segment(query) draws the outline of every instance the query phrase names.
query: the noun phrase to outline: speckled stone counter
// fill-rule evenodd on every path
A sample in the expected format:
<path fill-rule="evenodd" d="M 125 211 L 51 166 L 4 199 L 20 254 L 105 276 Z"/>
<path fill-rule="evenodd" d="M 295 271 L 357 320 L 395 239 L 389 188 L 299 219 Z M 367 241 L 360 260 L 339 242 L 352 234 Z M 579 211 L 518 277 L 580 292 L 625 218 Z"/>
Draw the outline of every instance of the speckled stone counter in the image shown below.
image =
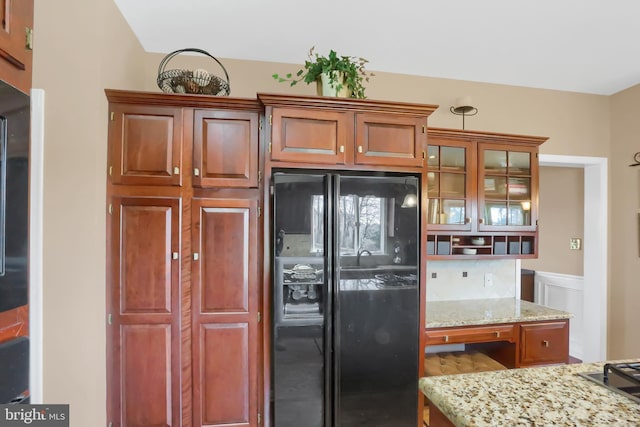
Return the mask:
<path fill-rule="evenodd" d="M 566 319 L 573 317 L 571 313 L 553 309 L 529 302 L 511 298 L 466 300 L 426 302 L 426 328 L 435 328 L 476 325 L 536 321 Z"/>
<path fill-rule="evenodd" d="M 588 427 L 621 426 L 640 426 L 640 404 L 577 375 L 578 372 L 600 371 L 604 363 L 593 363 L 516 369 L 479 373 L 420 378 L 420 388 L 430 401 L 457 427 L 476 426 L 498 427 L 513 426 L 559 427 L 572 426 Z"/>

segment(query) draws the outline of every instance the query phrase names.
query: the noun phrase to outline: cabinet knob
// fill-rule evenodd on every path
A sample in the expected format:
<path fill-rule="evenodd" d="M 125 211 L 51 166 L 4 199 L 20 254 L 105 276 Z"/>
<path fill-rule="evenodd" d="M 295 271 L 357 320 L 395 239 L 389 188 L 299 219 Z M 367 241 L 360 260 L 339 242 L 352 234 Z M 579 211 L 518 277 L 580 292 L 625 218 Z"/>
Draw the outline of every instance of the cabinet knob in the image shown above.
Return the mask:
<path fill-rule="evenodd" d="M 345 149 L 344 145 L 341 145 L 339 148 L 339 152 L 342 153 L 346 152 L 345 151 Z"/>
<path fill-rule="evenodd" d="M 175 175 L 179 175 L 180 173 L 180 168 L 178 167 L 174 167 L 173 170 L 173 174 Z"/>
<path fill-rule="evenodd" d="M 469 218 L 465 218 L 465 224 L 466 224 L 470 223 L 471 219 Z"/>
<path fill-rule="evenodd" d="M 446 335 L 443 337 L 444 341 L 445 342 L 449 342 L 449 336 Z"/>
<path fill-rule="evenodd" d="M 495 334 L 497 338 L 500 338 L 500 332 L 498 331 L 496 331 Z"/>
<path fill-rule="evenodd" d="M 543 340 L 542 343 L 544 347 L 549 347 L 550 344 L 548 340 Z"/>
<path fill-rule="evenodd" d="M 172 259 L 174 260 L 176 260 L 180 257 L 179 256 L 178 252 L 173 252 L 172 255 Z"/>
<path fill-rule="evenodd" d="M 480 218 L 479 221 L 480 224 L 483 224 L 484 223 L 484 219 L 482 218 Z"/>
<path fill-rule="evenodd" d="M 358 146 L 358 153 L 363 153 L 363 148 L 362 146 Z"/>
<path fill-rule="evenodd" d="M 198 168 L 194 168 L 194 176 L 196 176 L 196 177 L 200 175 L 200 172 Z"/>

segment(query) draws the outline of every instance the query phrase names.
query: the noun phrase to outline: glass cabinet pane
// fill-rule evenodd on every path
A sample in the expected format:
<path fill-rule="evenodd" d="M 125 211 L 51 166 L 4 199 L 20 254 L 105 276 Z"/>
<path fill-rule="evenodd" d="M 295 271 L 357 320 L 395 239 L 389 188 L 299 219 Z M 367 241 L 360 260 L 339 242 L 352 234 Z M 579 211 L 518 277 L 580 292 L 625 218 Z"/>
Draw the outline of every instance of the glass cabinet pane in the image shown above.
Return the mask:
<path fill-rule="evenodd" d="M 448 224 L 464 224 L 466 216 L 465 209 L 465 200 L 443 200 L 443 211 L 440 218 L 441 223 Z"/>
<path fill-rule="evenodd" d="M 531 191 L 530 178 L 509 178 L 508 185 L 509 200 L 527 200 L 531 199 Z"/>
<path fill-rule="evenodd" d="M 485 176 L 484 181 L 484 188 L 485 198 L 505 200 L 507 199 L 507 181 L 506 177 L 502 176 Z"/>
<path fill-rule="evenodd" d="M 484 153 L 484 170 L 491 173 L 506 174 L 507 170 L 507 151 L 485 150 Z"/>
<path fill-rule="evenodd" d="M 438 224 L 439 218 L 439 199 L 431 199 L 431 197 L 428 201 L 428 223 L 431 224 Z"/>
<path fill-rule="evenodd" d="M 428 197 L 439 197 L 440 193 L 440 183 L 439 185 L 440 178 L 439 174 L 434 172 L 428 172 L 427 177 Z"/>
<path fill-rule="evenodd" d="M 484 219 L 484 223 L 488 225 L 507 225 L 507 202 L 500 202 L 488 201 L 485 205 Z"/>
<path fill-rule="evenodd" d="M 441 168 L 443 169 L 464 171 L 466 167 L 465 160 L 465 148 L 457 147 L 441 147 Z"/>
<path fill-rule="evenodd" d="M 531 160 L 531 155 L 527 152 L 509 152 L 509 174 L 520 175 L 531 175 L 531 168 L 530 164 Z"/>
<path fill-rule="evenodd" d="M 439 155 L 439 151 L 440 147 L 438 146 L 428 146 L 428 159 L 427 163 L 429 168 L 432 169 L 439 169 L 440 159 Z"/>
<path fill-rule="evenodd" d="M 441 188 L 440 193 L 441 197 L 460 198 L 465 198 L 465 175 L 461 174 L 441 173 Z"/>

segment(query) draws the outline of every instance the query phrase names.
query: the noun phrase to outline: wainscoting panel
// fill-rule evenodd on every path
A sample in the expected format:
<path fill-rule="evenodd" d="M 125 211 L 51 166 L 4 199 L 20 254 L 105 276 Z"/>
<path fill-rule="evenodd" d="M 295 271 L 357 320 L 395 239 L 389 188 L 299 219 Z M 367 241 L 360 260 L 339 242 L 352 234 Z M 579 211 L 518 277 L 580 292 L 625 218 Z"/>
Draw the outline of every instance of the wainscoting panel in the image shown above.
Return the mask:
<path fill-rule="evenodd" d="M 583 360 L 584 326 L 584 276 L 579 276 L 535 271 L 535 303 L 543 305 L 552 308 L 565 311 L 572 313 L 574 317 L 570 319 L 570 356 Z"/>

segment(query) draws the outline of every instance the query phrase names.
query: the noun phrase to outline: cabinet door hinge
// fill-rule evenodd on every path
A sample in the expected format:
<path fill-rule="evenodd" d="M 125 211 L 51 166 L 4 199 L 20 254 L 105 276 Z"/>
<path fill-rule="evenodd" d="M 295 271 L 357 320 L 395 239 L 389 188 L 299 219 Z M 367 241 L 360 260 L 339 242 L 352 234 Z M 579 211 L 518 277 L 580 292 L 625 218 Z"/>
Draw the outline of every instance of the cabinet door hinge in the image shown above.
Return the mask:
<path fill-rule="evenodd" d="M 258 171 L 258 182 L 261 182 L 262 180 L 262 171 Z"/>
<path fill-rule="evenodd" d="M 258 216 L 259 217 L 261 217 L 261 207 L 259 207 L 257 208 Z"/>
<path fill-rule="evenodd" d="M 257 319 L 259 324 L 261 321 L 261 312 L 258 312 L 257 315 Z"/>
<path fill-rule="evenodd" d="M 25 46 L 26 50 L 33 50 L 33 29 L 29 28 L 30 27 L 25 27 L 25 31 L 26 35 L 25 40 Z"/>
<path fill-rule="evenodd" d="M 258 413 L 257 420 L 259 426 L 261 423 L 261 413 Z"/>
<path fill-rule="evenodd" d="M 272 151 L 272 142 L 269 142 L 268 147 L 268 152 L 271 153 Z"/>
<path fill-rule="evenodd" d="M 426 132 L 426 125 L 423 125 L 422 128 L 422 133 L 425 134 Z"/>
<path fill-rule="evenodd" d="M 112 176 L 112 172 L 113 168 L 112 166 L 109 166 L 109 168 L 108 172 L 109 176 Z"/>
<path fill-rule="evenodd" d="M 423 160 L 426 159 L 426 153 L 423 149 L 422 154 L 422 158 Z"/>
<path fill-rule="evenodd" d="M 113 211 L 113 205 L 110 203 L 108 206 L 108 211 L 109 215 L 112 215 Z"/>
<path fill-rule="evenodd" d="M 261 117 L 258 122 L 258 127 L 259 131 L 261 131 L 263 127 L 263 121 Z"/>
<path fill-rule="evenodd" d="M 110 112 L 110 120 L 113 121 L 114 121 L 114 112 Z"/>
<path fill-rule="evenodd" d="M 109 312 L 107 320 L 108 324 L 108 325 L 112 325 L 112 314 L 110 313 Z"/>
<path fill-rule="evenodd" d="M 272 115 L 269 115 L 269 124 L 272 125 Z"/>

